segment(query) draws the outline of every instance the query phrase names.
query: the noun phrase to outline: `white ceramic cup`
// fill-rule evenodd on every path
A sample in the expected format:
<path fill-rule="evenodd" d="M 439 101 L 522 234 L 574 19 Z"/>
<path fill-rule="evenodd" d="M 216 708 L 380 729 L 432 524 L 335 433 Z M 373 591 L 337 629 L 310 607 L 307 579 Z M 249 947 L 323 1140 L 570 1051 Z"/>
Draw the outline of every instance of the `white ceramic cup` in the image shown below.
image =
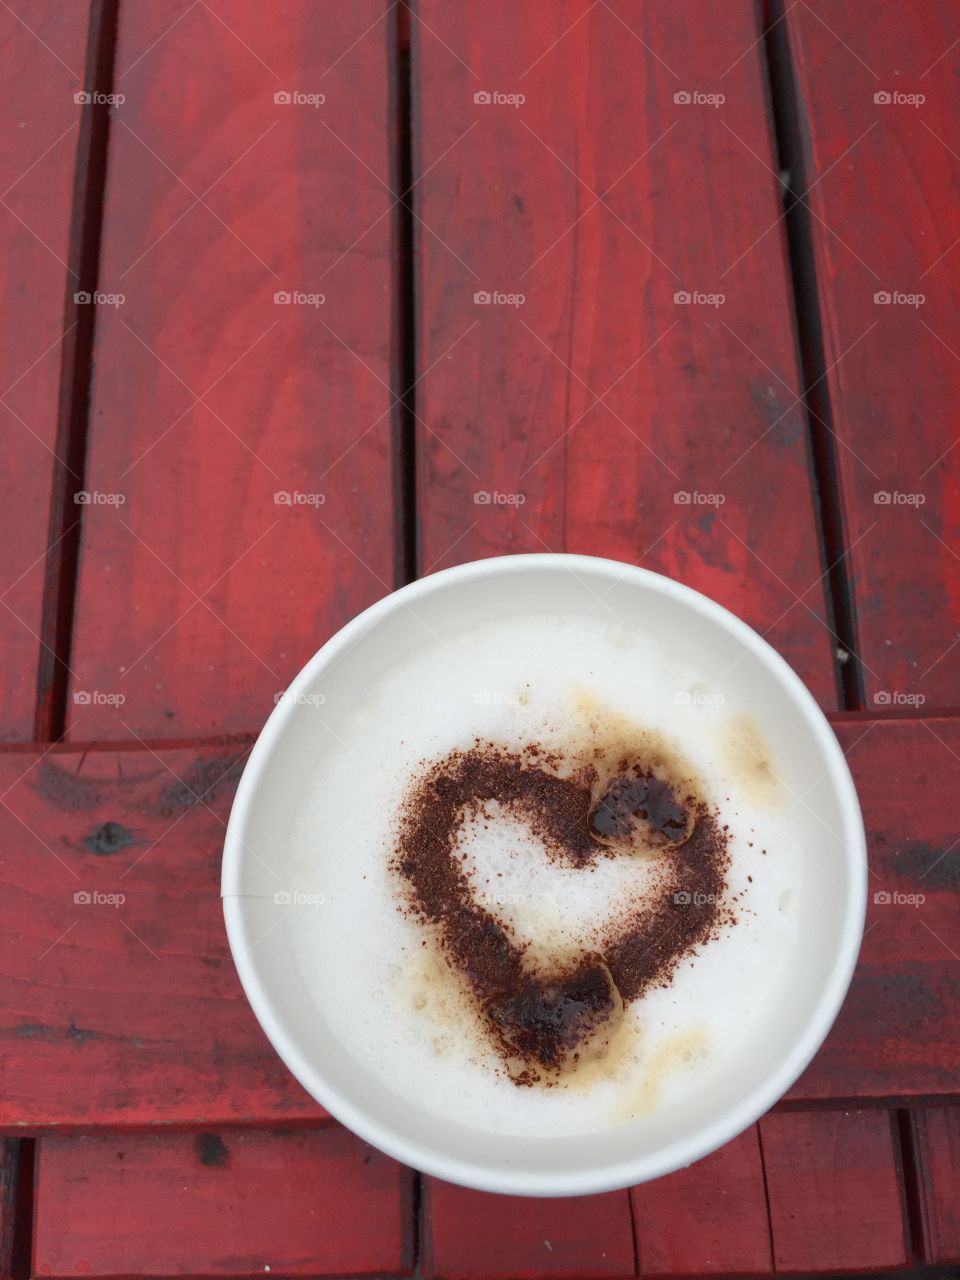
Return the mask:
<path fill-rule="evenodd" d="M 637 1184 L 691 1164 L 749 1127 L 785 1093 L 815 1055 L 837 1015 L 854 970 L 863 929 L 867 874 L 864 830 L 854 785 L 835 735 L 807 689 L 783 659 L 752 629 L 716 603 L 668 578 L 622 563 L 572 555 L 538 554 L 480 560 L 424 578 L 377 602 L 342 629 L 304 667 L 270 716 L 249 758 L 235 798 L 225 842 L 221 889 L 231 950 L 249 1002 L 278 1054 L 307 1091 L 350 1129 L 391 1156 L 439 1178 L 488 1191 L 542 1196 L 587 1194 Z M 772 751 L 779 776 L 796 801 L 792 811 L 805 851 L 806 880 L 798 889 L 801 940 L 805 950 L 759 1034 L 714 1070 L 709 1086 L 677 1104 L 613 1129 L 578 1136 L 513 1137 L 484 1132 L 431 1114 L 429 1107 L 398 1096 L 339 1043 L 327 1027 L 282 923 L 293 906 L 274 902 L 276 885 L 286 883 L 292 821 L 320 748 L 331 741 L 317 719 L 332 727 L 361 697 L 372 679 L 428 641 L 464 627 L 525 614 L 588 613 L 601 608 L 669 642 L 704 678 L 726 688 L 749 708 Z M 429 1101 L 430 1081 L 423 1080 L 424 1100 Z"/>

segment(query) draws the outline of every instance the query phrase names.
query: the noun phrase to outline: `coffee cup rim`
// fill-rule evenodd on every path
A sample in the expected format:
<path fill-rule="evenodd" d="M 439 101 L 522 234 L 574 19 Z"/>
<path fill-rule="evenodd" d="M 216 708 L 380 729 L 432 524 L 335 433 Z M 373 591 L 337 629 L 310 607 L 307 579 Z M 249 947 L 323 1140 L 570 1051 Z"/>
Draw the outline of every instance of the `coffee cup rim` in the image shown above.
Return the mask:
<path fill-rule="evenodd" d="M 563 553 L 529 553 L 472 561 L 420 578 L 375 602 L 335 633 L 303 667 L 271 714 L 250 753 L 238 786 L 227 827 L 222 864 L 221 891 L 228 941 L 242 987 L 260 1025 L 283 1062 L 308 1093 L 355 1134 L 392 1157 L 429 1175 L 479 1190 L 515 1195 L 566 1196 L 605 1192 L 641 1183 L 680 1169 L 713 1152 L 752 1125 L 788 1091 L 816 1055 L 837 1017 L 854 973 L 863 933 L 867 895 L 866 838 L 856 789 L 842 750 L 826 717 L 805 684 L 778 652 L 745 622 L 709 597 L 664 575 L 615 560 Z M 242 869 L 248 853 L 245 836 L 267 763 L 284 735 L 299 695 L 314 685 L 319 675 L 362 635 L 386 622 L 393 612 L 439 590 L 485 578 L 535 571 L 595 574 L 638 585 L 678 601 L 727 630 L 773 674 L 805 720 L 835 786 L 842 817 L 847 904 L 833 966 L 806 1025 L 776 1069 L 707 1126 L 653 1152 L 578 1171 L 540 1171 L 476 1164 L 400 1133 L 376 1119 L 325 1076 L 320 1066 L 304 1055 L 277 1014 L 269 986 L 245 929 Z"/>

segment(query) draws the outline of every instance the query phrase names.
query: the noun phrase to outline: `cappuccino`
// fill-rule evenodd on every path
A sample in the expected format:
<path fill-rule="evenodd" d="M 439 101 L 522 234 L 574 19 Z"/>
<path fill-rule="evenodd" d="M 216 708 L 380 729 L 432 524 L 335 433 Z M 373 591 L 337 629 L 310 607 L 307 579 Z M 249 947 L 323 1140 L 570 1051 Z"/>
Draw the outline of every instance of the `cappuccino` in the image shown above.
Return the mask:
<path fill-rule="evenodd" d="M 294 890 L 314 900 L 290 918 L 297 955 L 324 1021 L 359 1064 L 409 1101 L 474 1128 L 514 1135 L 575 1135 L 618 1125 L 681 1101 L 757 1032 L 797 948 L 796 895 L 803 878 L 801 852 L 777 766 L 751 717 L 722 684 L 709 684 L 643 630 L 579 615 L 533 616 L 493 623 L 427 644 L 373 682 L 349 713 L 328 721 L 322 703 L 316 709 L 323 745 L 294 821 Z"/>

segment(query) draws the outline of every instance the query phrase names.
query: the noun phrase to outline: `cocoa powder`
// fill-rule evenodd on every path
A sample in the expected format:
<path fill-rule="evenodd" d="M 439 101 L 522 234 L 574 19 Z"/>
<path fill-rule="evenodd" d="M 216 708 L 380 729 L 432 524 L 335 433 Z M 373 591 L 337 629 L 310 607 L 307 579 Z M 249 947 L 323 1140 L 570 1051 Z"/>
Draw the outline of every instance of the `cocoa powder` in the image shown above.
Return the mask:
<path fill-rule="evenodd" d="M 612 1034 L 627 1004 L 654 986 L 668 984 L 680 960 L 709 939 L 732 914 L 724 902 L 728 864 L 727 835 L 703 799 L 688 793 L 628 748 L 615 758 L 611 776 L 599 777 L 595 751 L 583 762 L 548 755 L 533 745 L 521 753 L 480 741 L 423 767 L 402 802 L 392 867 L 406 886 L 403 908 L 432 929 L 453 967 L 461 974 L 488 1035 L 517 1084 L 548 1083 L 576 1064 L 588 1043 Z M 656 901 L 640 901 L 625 910 L 604 941 L 602 953 L 533 963 L 478 897 L 454 850 L 463 819 L 493 800 L 523 820 L 551 860 L 586 871 L 600 857 L 643 856 L 664 859 L 670 873 Z"/>

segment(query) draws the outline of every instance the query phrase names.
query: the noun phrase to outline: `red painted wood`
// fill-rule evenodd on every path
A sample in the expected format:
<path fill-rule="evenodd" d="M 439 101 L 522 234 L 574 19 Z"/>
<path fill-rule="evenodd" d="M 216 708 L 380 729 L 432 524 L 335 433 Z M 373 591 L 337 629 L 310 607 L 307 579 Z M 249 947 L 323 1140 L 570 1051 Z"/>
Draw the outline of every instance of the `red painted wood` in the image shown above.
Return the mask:
<path fill-rule="evenodd" d="M 832 639 L 824 624 L 824 599 L 791 317 L 791 301 L 755 10 L 750 0 L 710 0 L 692 13 L 668 0 L 593 5 L 577 0 L 551 6 L 502 0 L 486 6 L 425 0 L 414 28 L 420 77 L 418 223 L 423 299 L 420 311 L 419 489 L 423 571 L 493 553 L 551 550 L 591 553 L 641 563 L 697 587 L 743 616 L 783 651 L 827 706 L 835 705 Z M 523 94 L 521 106 L 475 103 L 475 93 Z M 676 303 L 681 292 L 726 295 L 722 306 Z M 525 295 L 522 304 L 475 304 L 476 292 Z M 725 95 L 720 107 L 674 101 L 691 93 Z"/>
<path fill-rule="evenodd" d="M 836 726 L 858 789 L 867 830 L 870 868 L 866 930 L 853 985 L 832 1032 L 805 1074 L 790 1093 L 790 1098 L 857 1098 L 954 1094 L 960 1077 L 960 981 L 957 956 L 960 811 L 960 792 L 956 783 L 960 751 L 960 719 L 901 720 L 853 720 Z"/>
<path fill-rule="evenodd" d="M 953 104 L 960 59 L 960 13 L 950 0 L 932 0 L 914 14 L 884 3 L 867 23 L 852 6 L 815 0 L 788 7 L 787 21 L 804 111 L 812 218 L 830 396 L 834 412 L 839 467 L 868 696 L 882 706 L 884 698 L 925 697 L 928 705 L 954 706 L 960 665 L 960 561 L 960 451 L 956 447 L 956 405 L 960 389 L 960 355 L 954 301 L 960 282 L 960 211 L 956 199 L 960 159 Z M 875 303 L 876 293 L 926 296 L 922 305 Z M 923 104 L 875 100 L 875 96 L 924 95 Z M 878 504 L 877 495 L 893 494 L 895 501 Z"/>
<path fill-rule="evenodd" d="M 0 1125 L 10 1131 L 48 1127 L 212 1123 L 318 1117 L 323 1114 L 287 1073 L 257 1025 L 240 987 L 228 949 L 219 899 L 219 868 L 225 821 L 247 746 L 231 745 L 154 752 L 56 751 L 40 758 L 23 752 L 0 755 L 0 878 L 0 1037 Z M 75 901 L 76 894 L 125 895 L 124 903 Z"/>
<path fill-rule="evenodd" d="M 924 1259 L 931 1263 L 960 1263 L 960 1110 L 954 1107 L 919 1109 L 911 1113 L 919 1193 L 919 1203 Z"/>
<path fill-rule="evenodd" d="M 409 1275 L 412 1261 L 411 1173 L 336 1126 L 317 1132 L 226 1132 L 219 1134 L 43 1139 L 38 1148 L 34 1273 L 42 1276 L 193 1275 L 239 1276 L 290 1275 Z"/>
<path fill-rule="evenodd" d="M 0 1142 L 0 1276 L 5 1280 L 9 1280 L 13 1273 L 12 1263 L 13 1237 L 16 1201 L 17 1143 L 11 1139 Z"/>
<path fill-rule="evenodd" d="M 33 735 L 41 641 L 41 622 L 52 483 L 57 445 L 58 402 L 65 329 L 77 318 L 71 302 L 64 311 L 68 291 L 72 189 L 82 109 L 73 96 L 83 88 L 88 5 L 17 2 L 0 6 L 0 47 L 3 51 L 0 104 L 6 125 L 0 139 L 0 259 L 3 263 L 3 317 L 0 332 L 0 411 L 5 453 L 0 493 L 0 541 L 4 554 L 0 586 L 0 739 L 29 740 Z"/>
<path fill-rule="evenodd" d="M 857 1112 L 828 1111 L 766 1115 L 760 1125 L 776 1270 L 789 1272 L 830 1272 L 853 1269 L 860 1271 L 906 1265 L 908 1255 L 891 1113 L 880 1110 Z"/>
<path fill-rule="evenodd" d="M 752 1128 L 713 1154 L 678 1172 L 630 1190 L 640 1273 L 645 1276 L 681 1276 L 747 1274 L 769 1274 L 773 1269 L 762 1160 L 757 1127 Z"/>
<path fill-rule="evenodd" d="M 423 1185 L 423 1275 L 451 1280 L 494 1280 L 552 1278 L 633 1277 L 635 1270 L 629 1199 L 627 1191 L 589 1197 L 542 1199 L 488 1195 L 427 1178 Z"/>
<path fill-rule="evenodd" d="M 99 310 L 87 489 L 125 500 L 86 508 L 73 658 L 74 676 L 71 738 L 128 740 L 129 734 L 180 736 L 260 728 L 279 690 L 338 626 L 392 587 L 390 212 L 386 6 L 375 0 L 334 7 L 319 20 L 313 3 L 286 5 L 282 22 L 255 0 L 208 4 L 167 0 L 153 5 L 121 5 L 116 86 L 127 97 L 111 130 L 100 287 L 127 300 Z M 277 94 L 325 95 L 321 106 L 274 102 Z M 324 295 L 324 304 L 276 304 L 277 294 Z M 275 502 L 277 493 L 308 495 L 300 505 Z"/>
<path fill-rule="evenodd" d="M 247 743 L 123 751 L 58 749 L 41 758 L 26 750 L 0 753 L 0 1036 L 0 1128 L 34 1130 L 99 1126 L 189 1125 L 317 1119 L 323 1114 L 287 1073 L 260 1031 L 238 985 L 223 929 L 217 886 L 224 825 Z M 924 895 L 921 906 L 871 901 L 862 956 L 850 995 L 827 1042 L 789 1097 L 796 1099 L 950 1097 L 958 1080 L 958 986 L 953 941 L 956 935 L 956 835 L 960 825 L 954 763 L 960 755 L 960 720 L 853 720 L 837 726 L 859 785 L 867 824 L 874 893 Z M 121 906 L 74 903 L 75 892 L 125 893 Z M 116 851 L 101 830 L 110 821 L 122 827 Z"/>

